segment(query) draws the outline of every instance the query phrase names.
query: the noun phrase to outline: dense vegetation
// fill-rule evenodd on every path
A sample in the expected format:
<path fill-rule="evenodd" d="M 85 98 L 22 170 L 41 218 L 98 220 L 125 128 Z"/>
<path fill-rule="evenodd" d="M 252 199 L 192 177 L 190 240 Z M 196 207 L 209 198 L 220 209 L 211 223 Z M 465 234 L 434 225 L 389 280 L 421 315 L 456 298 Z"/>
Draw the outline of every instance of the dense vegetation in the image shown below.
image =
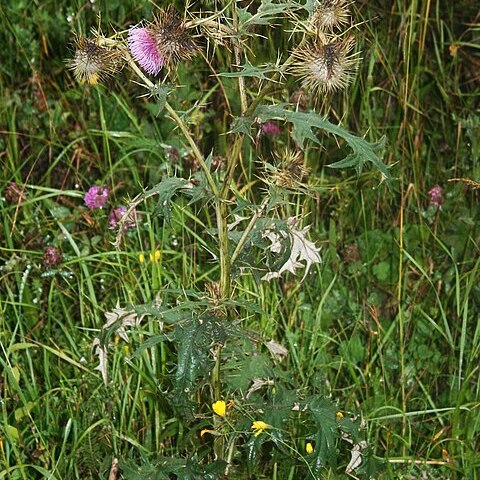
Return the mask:
<path fill-rule="evenodd" d="M 77 83 L 72 60 L 80 48 L 99 48 L 81 39 L 99 35 L 125 42 L 130 28 L 170 5 L 143 0 L 7 2 L 0 4 L 0 215 L 0 479 L 116 479 L 315 478 L 480 479 L 480 254 L 480 11 L 475 2 L 356 0 L 343 27 L 354 36 L 361 60 L 347 88 L 302 88 L 298 64 L 312 39 L 305 29 L 318 1 L 216 1 L 174 2 L 197 47 L 175 66 L 165 65 L 157 78 L 132 71 L 132 63 L 112 67 L 107 79 L 81 76 Z M 282 271 L 298 239 L 307 240 L 309 260 L 299 255 Z M 281 69 L 293 51 L 297 64 Z M 329 60 L 339 62 L 348 45 Z"/>

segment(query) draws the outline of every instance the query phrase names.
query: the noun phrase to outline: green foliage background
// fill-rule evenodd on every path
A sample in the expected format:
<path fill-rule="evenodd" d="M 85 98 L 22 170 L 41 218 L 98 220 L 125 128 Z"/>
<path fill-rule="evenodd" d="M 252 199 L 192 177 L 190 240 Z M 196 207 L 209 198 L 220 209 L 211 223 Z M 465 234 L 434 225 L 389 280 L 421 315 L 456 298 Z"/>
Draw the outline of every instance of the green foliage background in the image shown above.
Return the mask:
<path fill-rule="evenodd" d="M 253 344 L 238 334 L 226 367 L 226 390 L 245 391 L 254 377 L 281 380 L 290 387 L 264 400 L 271 424 L 281 423 L 293 405 L 292 391 L 331 398 L 347 420 L 358 423 L 376 457 L 386 460 L 380 478 L 479 478 L 479 379 L 480 323 L 478 191 L 460 178 L 480 182 L 480 16 L 475 2 L 387 1 L 356 1 L 356 19 L 360 22 L 363 63 L 354 83 L 347 91 L 324 98 L 314 106 L 331 122 L 364 137 L 367 146 L 386 138 L 386 161 L 392 181 L 381 183 L 377 170 L 367 162 L 363 171 L 330 168 L 351 153 L 347 145 L 339 149 L 333 136 L 307 143 L 305 157 L 316 186 L 315 195 L 283 207 L 284 217 L 308 211 L 312 236 L 322 247 L 322 264 L 300 284 L 297 277 L 262 285 L 247 277 L 239 278 L 239 302 L 253 294 L 258 300 L 257 311 L 246 302 L 235 306 L 242 313 L 239 321 L 250 337 L 272 338 L 289 349 L 288 359 L 275 363 L 261 342 Z M 185 141 L 158 104 L 142 96 L 144 91 L 127 77 L 92 89 L 76 85 L 64 64 L 71 55 L 73 32 L 87 32 L 98 25 L 98 7 L 102 13 L 102 28 L 119 31 L 152 15 L 154 4 L 142 1 L 69 2 L 9 2 L 0 4 L 0 188 L 13 181 L 27 186 L 27 200 L 18 208 L 1 199 L 0 260 L 1 421 L 0 478 L 108 478 L 112 456 L 120 458 L 124 478 L 215 478 L 224 465 L 213 463 L 210 440 L 198 435 L 212 423 L 208 404 L 187 422 L 173 402 L 177 353 L 172 343 L 179 331 L 162 330 L 158 321 L 142 324 L 129 345 L 117 343 L 109 360 L 111 382 L 105 387 L 95 367 L 91 343 L 104 323 L 103 314 L 118 303 L 152 306 L 160 290 L 162 301 L 203 302 L 195 292 L 218 277 L 218 266 L 203 247 L 211 248 L 203 232 L 214 228 L 214 217 L 177 196 L 168 215 L 154 216 L 157 198 L 142 206 L 144 227 L 128 234 L 121 251 L 114 250 L 105 212 L 89 212 L 81 206 L 83 194 L 93 183 L 112 185 L 114 202 L 120 205 L 168 175 L 189 176 L 194 169 Z M 225 135 L 232 123 L 220 91 L 212 88 L 211 73 L 200 60 L 178 69 L 177 89 L 168 99 L 185 119 L 205 154 L 229 155 Z M 281 463 L 283 441 L 303 452 L 305 427 L 290 421 L 282 438 L 271 439 L 276 449 L 262 450 L 245 437 L 244 450 L 257 469 L 254 478 L 308 478 L 302 462 Z M 267 39 L 255 43 L 255 66 L 290 51 L 295 38 L 281 22 L 275 28 L 260 25 L 254 28 Z M 251 178 L 259 159 L 268 162 L 291 141 L 285 130 L 281 137 L 244 144 L 244 177 Z M 199 363 L 187 365 L 191 389 L 210 360 L 207 340 L 189 323 L 184 334 Z M 65 260 L 56 272 L 46 272 L 41 262 L 44 246 L 60 246 Z M 312 413 L 326 433 L 316 443 L 332 434 L 328 422 L 335 422 L 334 408 L 314 402 Z M 213 71 L 231 73 L 232 54 L 221 47 L 210 54 Z M 240 112 L 236 77 L 221 77 L 233 114 Z M 291 78 L 273 91 L 271 97 L 286 103 L 298 85 Z M 429 204 L 428 190 L 438 183 L 445 191 L 441 210 Z M 249 185 L 243 192 L 246 204 L 258 198 L 258 185 Z M 223 2 L 193 2 L 193 10 L 220 8 Z M 340 478 L 336 469 L 320 467 L 322 478 Z M 234 332 L 219 328 L 213 333 L 220 341 Z M 253 99 L 259 79 L 254 76 L 248 94 Z M 240 6 L 254 12 L 257 2 L 239 2 Z M 162 254 L 158 264 L 148 259 L 156 249 Z M 168 324 L 181 318 L 157 316 Z M 269 119 L 270 106 L 260 112 Z M 339 472 L 349 459 L 341 457 Z"/>

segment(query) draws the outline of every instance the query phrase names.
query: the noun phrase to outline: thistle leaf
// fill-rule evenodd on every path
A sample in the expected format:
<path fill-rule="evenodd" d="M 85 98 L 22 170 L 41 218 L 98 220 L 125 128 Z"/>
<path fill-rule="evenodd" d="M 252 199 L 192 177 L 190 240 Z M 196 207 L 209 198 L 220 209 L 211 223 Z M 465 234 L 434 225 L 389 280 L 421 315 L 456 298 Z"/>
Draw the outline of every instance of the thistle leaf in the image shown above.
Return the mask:
<path fill-rule="evenodd" d="M 286 10 L 296 5 L 292 2 L 274 3 L 273 0 L 262 0 L 261 4 L 255 14 L 251 14 L 246 8 L 239 8 L 238 13 L 241 24 L 241 29 L 243 30 L 253 25 L 268 25 L 282 14 Z"/>
<path fill-rule="evenodd" d="M 315 450 L 315 457 L 311 468 L 314 473 L 318 473 L 324 469 L 326 465 L 335 466 L 336 462 L 336 441 L 339 436 L 336 419 L 336 410 L 334 405 L 327 399 L 315 398 L 308 406 L 315 419 L 317 430 L 315 441 L 317 446 Z"/>
<path fill-rule="evenodd" d="M 382 137 L 379 141 L 371 143 L 363 138 L 355 136 L 343 128 L 328 121 L 317 114 L 312 112 L 301 112 L 288 110 L 282 105 L 273 105 L 271 106 L 261 106 L 256 111 L 257 117 L 263 122 L 273 119 L 279 119 L 290 122 L 293 125 L 292 136 L 296 143 L 303 149 L 307 139 L 319 144 L 319 140 L 313 130 L 313 128 L 319 128 L 338 137 L 343 138 L 351 149 L 352 153 L 342 160 L 329 165 L 332 168 L 339 168 L 354 167 L 359 174 L 367 162 L 371 162 L 387 182 L 391 180 L 389 167 L 383 163 L 382 158 L 384 153 L 386 142 L 386 138 Z"/>
<path fill-rule="evenodd" d="M 171 203 L 174 195 L 183 189 L 187 189 L 190 190 L 193 186 L 191 183 L 184 179 L 176 177 L 169 177 L 164 179 L 153 187 L 153 188 L 145 192 L 145 198 L 154 195 L 158 195 L 158 202 L 153 215 L 163 215 L 166 221 L 169 222 L 171 218 L 171 212 L 172 208 Z"/>

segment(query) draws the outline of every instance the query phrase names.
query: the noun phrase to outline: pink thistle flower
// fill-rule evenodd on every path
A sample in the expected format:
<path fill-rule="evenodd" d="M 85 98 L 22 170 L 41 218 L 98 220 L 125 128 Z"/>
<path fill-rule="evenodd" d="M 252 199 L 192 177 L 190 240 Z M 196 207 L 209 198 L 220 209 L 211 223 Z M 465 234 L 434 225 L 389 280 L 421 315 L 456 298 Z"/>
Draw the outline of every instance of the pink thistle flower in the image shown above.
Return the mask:
<path fill-rule="evenodd" d="M 109 228 L 112 229 L 116 228 L 123 216 L 127 212 L 127 208 L 124 206 L 119 206 L 119 207 L 112 209 L 109 216 Z M 137 218 L 137 214 L 134 210 L 128 215 L 127 219 L 122 222 L 122 229 L 126 230 L 130 228 L 134 228 L 136 226 Z"/>
<path fill-rule="evenodd" d="M 178 61 L 191 59 L 197 51 L 198 47 L 188 33 L 188 28 L 179 15 L 173 7 L 168 7 L 165 9 L 161 9 L 154 18 L 153 22 L 146 22 L 144 27 L 132 27 L 129 31 L 128 40 L 130 51 L 135 61 L 148 73 L 157 76 L 164 65 L 171 67 Z"/>
<path fill-rule="evenodd" d="M 43 257 L 43 261 L 45 269 L 51 269 L 64 260 L 62 254 L 58 248 L 51 246 L 47 246 L 44 250 Z"/>
<path fill-rule="evenodd" d="M 443 194 L 443 190 L 441 186 L 437 184 L 437 185 L 433 186 L 428 192 L 429 197 L 430 205 L 436 208 L 440 208 L 442 206 L 444 198 Z"/>
<path fill-rule="evenodd" d="M 84 196 L 84 202 L 87 207 L 92 209 L 96 209 L 105 207 L 108 197 L 109 193 L 109 189 L 104 186 L 91 186 Z"/>
<path fill-rule="evenodd" d="M 148 28 L 133 27 L 129 29 L 128 39 L 129 47 L 132 55 L 136 62 L 141 66 L 143 70 L 152 75 L 158 75 L 164 64 L 165 58 L 157 47 L 157 43 Z"/>
<path fill-rule="evenodd" d="M 271 121 L 267 121 L 261 125 L 261 131 L 264 135 L 271 136 L 276 136 L 280 135 L 282 131 L 280 127 L 278 125 Z"/>

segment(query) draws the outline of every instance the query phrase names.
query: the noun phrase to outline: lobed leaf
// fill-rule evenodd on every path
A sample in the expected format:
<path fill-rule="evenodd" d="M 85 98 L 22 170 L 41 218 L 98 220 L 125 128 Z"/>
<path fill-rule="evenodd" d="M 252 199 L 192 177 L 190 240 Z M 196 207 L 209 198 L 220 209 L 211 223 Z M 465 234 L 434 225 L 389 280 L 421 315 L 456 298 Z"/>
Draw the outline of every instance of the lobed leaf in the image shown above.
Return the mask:
<path fill-rule="evenodd" d="M 383 163 L 382 159 L 386 144 L 386 138 L 382 137 L 379 141 L 371 143 L 364 138 L 359 137 L 352 134 L 340 126 L 332 123 L 313 112 L 303 112 L 288 110 L 285 106 L 281 105 L 261 106 L 256 110 L 256 116 L 263 122 L 273 119 L 278 119 L 290 122 L 293 126 L 292 137 L 297 144 L 303 149 L 306 141 L 310 140 L 316 143 L 320 143 L 319 139 L 312 129 L 319 128 L 338 137 L 343 138 L 351 149 L 352 153 L 342 160 L 329 165 L 332 168 L 341 168 L 354 167 L 359 174 L 367 163 L 372 163 L 377 170 L 381 173 L 383 179 L 389 182 L 391 178 L 388 166 Z"/>

